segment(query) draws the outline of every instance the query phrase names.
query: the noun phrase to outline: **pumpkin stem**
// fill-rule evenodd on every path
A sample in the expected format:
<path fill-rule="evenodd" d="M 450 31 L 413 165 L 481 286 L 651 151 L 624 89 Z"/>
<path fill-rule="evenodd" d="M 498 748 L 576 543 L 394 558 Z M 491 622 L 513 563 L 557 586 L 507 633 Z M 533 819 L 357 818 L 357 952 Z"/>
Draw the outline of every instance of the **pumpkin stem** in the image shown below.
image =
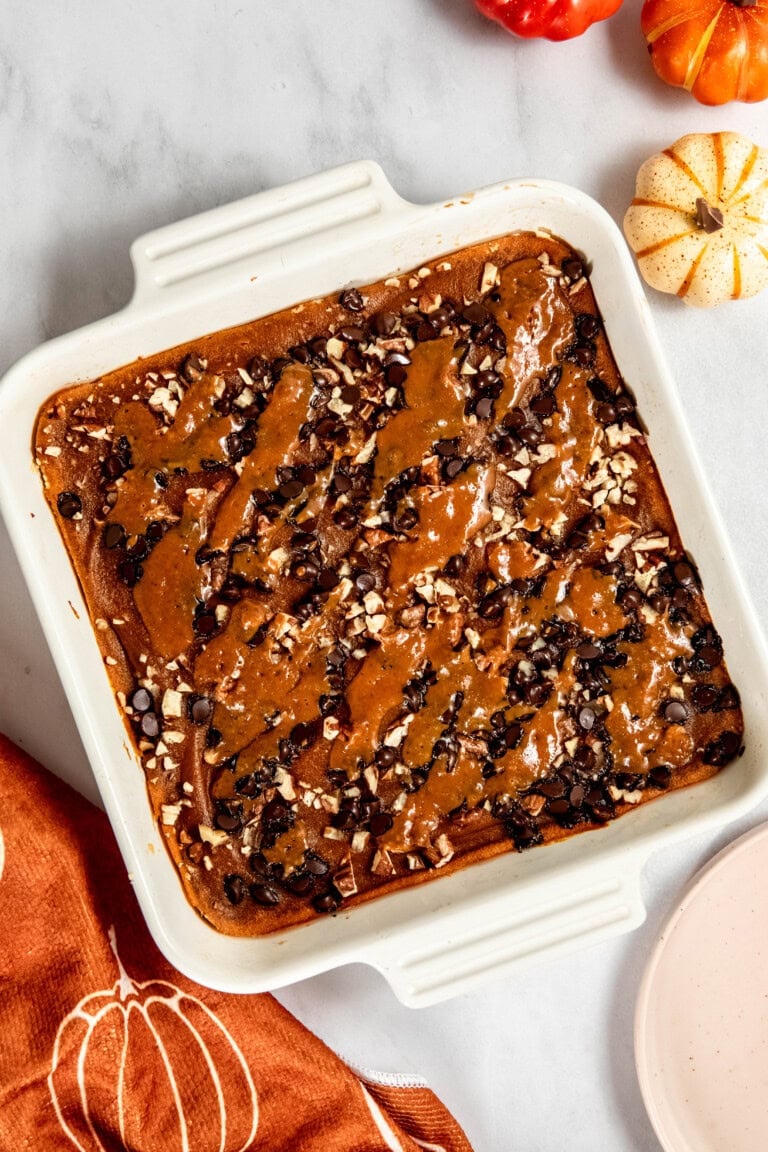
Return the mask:
<path fill-rule="evenodd" d="M 724 219 L 722 211 L 720 209 L 709 204 L 705 198 L 698 197 L 695 204 L 696 210 L 696 225 L 707 233 L 712 233 L 723 228 L 724 224 Z"/>
<path fill-rule="evenodd" d="M 118 967 L 119 975 L 119 992 L 121 1000 L 126 1000 L 129 995 L 136 992 L 135 985 L 128 975 L 118 954 L 116 940 L 116 935 L 114 926 L 110 926 L 108 933 L 109 941 Z"/>
<path fill-rule="evenodd" d="M 743 8 L 750 7 L 755 7 L 757 3 L 757 0 L 729 0 L 734 6 Z"/>

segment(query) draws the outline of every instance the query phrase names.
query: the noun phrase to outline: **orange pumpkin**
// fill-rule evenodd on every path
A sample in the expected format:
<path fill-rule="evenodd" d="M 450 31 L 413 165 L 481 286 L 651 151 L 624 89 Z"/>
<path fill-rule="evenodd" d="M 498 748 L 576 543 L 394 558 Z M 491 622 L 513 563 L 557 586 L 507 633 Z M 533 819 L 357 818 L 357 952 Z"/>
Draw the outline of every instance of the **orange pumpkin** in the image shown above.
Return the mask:
<path fill-rule="evenodd" d="M 80 1152 L 106 1152 L 99 1134 L 119 1131 L 122 1147 L 150 1149 L 154 1152 L 242 1152 L 251 1148 L 259 1122 L 256 1090 L 244 1056 L 223 1024 L 200 1000 L 165 981 L 134 982 L 128 977 L 117 954 L 113 929 L 110 937 L 120 976 L 112 988 L 86 995 L 64 1019 L 56 1036 L 49 1086 L 55 1111 L 65 1133 Z"/>
<path fill-rule="evenodd" d="M 641 24 L 656 72 L 668 84 L 684 88 L 703 104 L 717 105 L 732 101 L 755 102 L 768 98 L 768 0 L 645 0 L 641 15 Z"/>

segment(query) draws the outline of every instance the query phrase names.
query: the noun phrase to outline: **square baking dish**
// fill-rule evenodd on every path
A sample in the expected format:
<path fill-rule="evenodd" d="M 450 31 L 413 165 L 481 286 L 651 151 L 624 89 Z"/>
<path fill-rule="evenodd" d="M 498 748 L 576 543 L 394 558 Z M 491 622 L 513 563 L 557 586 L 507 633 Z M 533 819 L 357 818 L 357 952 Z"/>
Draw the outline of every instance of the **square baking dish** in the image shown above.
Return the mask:
<path fill-rule="evenodd" d="M 649 853 L 671 841 L 723 824 L 755 806 L 768 791 L 768 716 L 760 705 L 768 696 L 768 663 L 764 644 L 683 420 L 680 403 L 657 343 L 644 294 L 620 232 L 601 207 L 575 189 L 541 180 L 516 180 L 425 207 L 398 198 L 377 165 L 361 161 L 226 206 L 149 234 L 131 247 L 137 287 L 131 303 L 119 314 L 44 345 L 13 367 L 0 386 L 0 504 L 144 915 L 157 945 L 177 968 L 201 984 L 231 992 L 262 992 L 349 962 L 369 963 L 383 973 L 404 1004 L 426 1005 L 468 990 L 491 975 L 510 974 L 523 964 L 631 929 L 645 917 L 638 886 Z M 685 544 L 700 570 L 713 619 L 723 638 L 731 677 L 744 693 L 746 753 L 707 782 L 665 795 L 605 827 L 518 855 L 512 852 L 416 887 L 383 896 L 331 917 L 261 938 L 232 938 L 216 932 L 189 906 L 151 815 L 140 762 L 129 743 L 77 583 L 32 460 L 31 442 L 38 408 L 54 391 L 70 383 L 89 380 L 130 361 L 306 300 L 411 269 L 453 250 L 513 231 L 540 229 L 556 234 L 585 255 L 592 268 L 592 284 L 617 364 L 634 395 Z"/>

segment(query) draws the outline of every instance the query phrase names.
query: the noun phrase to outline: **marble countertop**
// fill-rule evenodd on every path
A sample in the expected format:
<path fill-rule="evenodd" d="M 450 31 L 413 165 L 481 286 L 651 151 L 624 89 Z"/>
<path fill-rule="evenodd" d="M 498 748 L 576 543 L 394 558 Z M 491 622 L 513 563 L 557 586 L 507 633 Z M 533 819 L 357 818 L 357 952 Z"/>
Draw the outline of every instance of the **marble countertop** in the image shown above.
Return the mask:
<path fill-rule="evenodd" d="M 618 16 L 571 43 L 516 42 L 475 14 L 469 0 L 302 0 L 244 5 L 236 0 L 136 0 L 128 6 L 72 0 L 66 5 L 17 5 L 0 41 L 0 267 L 0 313 L 3 317 L 0 374 L 19 356 L 44 340 L 109 314 L 127 302 L 133 286 L 127 246 L 142 232 L 238 197 L 356 158 L 377 159 L 402 195 L 427 202 L 511 176 L 539 176 L 570 182 L 595 197 L 620 221 L 642 159 L 690 131 L 735 129 L 768 146 L 768 104 L 706 109 L 654 78 L 639 29 L 637 0 L 627 0 Z M 400 1006 L 376 972 L 349 967 L 285 990 L 279 998 L 338 1051 L 365 1067 L 422 1073 L 450 1106 L 480 1152 L 659 1151 L 636 1086 L 632 1042 L 634 999 L 646 957 L 677 892 L 699 865 L 738 832 L 768 817 L 768 802 L 741 822 L 656 855 L 643 874 L 648 921 L 634 933 L 435 1008 L 414 1012 Z M 760 618 L 768 626 L 768 514 L 763 496 L 768 445 L 768 295 L 706 314 L 649 291 L 654 318 L 676 378 L 692 431 Z M 0 525 L 0 729 L 94 799 L 93 780 L 7 537 Z"/>

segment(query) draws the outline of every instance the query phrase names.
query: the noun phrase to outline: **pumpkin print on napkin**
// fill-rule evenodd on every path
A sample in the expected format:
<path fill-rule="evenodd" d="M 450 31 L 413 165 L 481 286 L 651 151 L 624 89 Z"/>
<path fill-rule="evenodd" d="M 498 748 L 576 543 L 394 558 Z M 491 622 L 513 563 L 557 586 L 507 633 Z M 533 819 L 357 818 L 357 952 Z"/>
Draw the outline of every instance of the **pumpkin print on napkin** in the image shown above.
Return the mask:
<path fill-rule="evenodd" d="M 120 975 L 113 988 L 85 996 L 62 1022 L 56 1037 L 49 1083 L 54 1105 L 63 1128 L 78 1147 L 96 1152 L 102 1147 L 91 1119 L 92 1110 L 112 1113 L 123 1144 L 132 1149 L 148 1139 L 163 1143 L 168 1152 L 247 1152 L 257 1132 L 258 1110 L 255 1087 L 246 1061 L 232 1036 L 201 1000 L 164 981 L 133 982 L 120 961 L 113 927 L 108 932 Z M 91 1080 L 104 1097 L 98 1102 L 91 1099 Z M 149 1136 L 159 1117 L 163 1124 L 159 1132 Z M 115 1077 L 103 1077 L 104 1066 L 111 1067 Z M 152 1100 L 147 1099 L 146 1084 L 152 1084 Z"/>
<path fill-rule="evenodd" d="M 353 1071 L 268 995 L 237 996 L 206 990 L 186 979 L 165 961 L 148 935 L 105 816 L 0 736 L 0 809 L 5 856 L 0 893 L 0 1109 L 0 1152 L 254 1152 L 420 1152 L 472 1152 L 464 1133 L 435 1095 L 420 1081 L 382 1083 Z"/>

